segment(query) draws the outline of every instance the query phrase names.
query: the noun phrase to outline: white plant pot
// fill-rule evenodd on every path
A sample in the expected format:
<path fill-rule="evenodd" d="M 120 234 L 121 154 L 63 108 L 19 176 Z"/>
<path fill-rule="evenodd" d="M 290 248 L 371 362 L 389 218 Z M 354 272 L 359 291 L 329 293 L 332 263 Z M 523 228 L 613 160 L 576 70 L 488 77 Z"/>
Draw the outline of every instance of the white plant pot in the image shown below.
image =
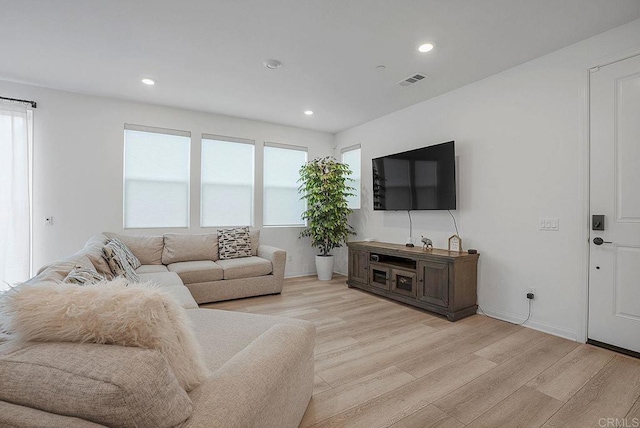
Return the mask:
<path fill-rule="evenodd" d="M 328 256 L 324 256 L 316 255 L 315 259 L 317 274 L 319 280 L 327 281 L 332 279 L 334 260 L 334 256 L 332 255 Z"/>

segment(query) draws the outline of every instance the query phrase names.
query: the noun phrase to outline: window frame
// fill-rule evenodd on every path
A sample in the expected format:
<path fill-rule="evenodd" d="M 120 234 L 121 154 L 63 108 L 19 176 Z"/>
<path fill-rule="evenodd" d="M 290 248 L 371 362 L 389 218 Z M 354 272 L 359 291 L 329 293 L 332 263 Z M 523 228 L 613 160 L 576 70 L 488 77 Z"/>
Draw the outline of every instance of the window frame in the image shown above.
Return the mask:
<path fill-rule="evenodd" d="M 123 133 L 123 149 L 122 182 L 122 224 L 123 230 L 156 230 L 160 229 L 181 230 L 189 230 L 191 227 L 191 163 L 191 151 L 193 146 L 193 142 L 190 131 L 186 131 L 173 129 L 125 123 Z M 189 138 L 189 145 L 187 161 L 188 181 L 187 179 L 186 226 L 140 226 L 132 227 L 126 225 L 126 131 L 134 131 L 176 136 Z"/>
<path fill-rule="evenodd" d="M 263 163 L 262 180 L 263 178 L 262 187 L 262 228 L 305 228 L 308 226 L 307 221 L 301 219 L 301 223 L 297 224 L 281 224 L 271 225 L 265 223 L 265 193 L 266 185 L 265 181 L 266 165 L 265 159 L 266 147 L 298 151 L 305 152 L 305 159 L 303 163 L 308 162 L 309 155 L 309 151 L 308 147 L 296 145 L 271 142 L 265 141 L 263 147 Z M 298 185 L 296 181 L 296 191 L 298 187 Z M 306 201 L 304 210 L 306 211 Z"/>
<path fill-rule="evenodd" d="M 253 146 L 253 169 L 251 198 L 250 227 L 255 227 L 256 209 L 256 147 L 255 140 L 212 134 L 204 133 L 201 135 L 200 156 L 200 171 L 199 175 L 200 187 L 200 214 L 199 223 L 201 229 L 226 228 L 245 226 L 248 226 L 245 224 L 229 225 L 224 226 L 220 225 L 214 226 L 203 226 L 203 216 L 203 193 L 202 189 L 204 184 L 202 167 L 203 165 L 203 156 L 204 140 L 222 141 L 230 143 L 245 144 Z"/>

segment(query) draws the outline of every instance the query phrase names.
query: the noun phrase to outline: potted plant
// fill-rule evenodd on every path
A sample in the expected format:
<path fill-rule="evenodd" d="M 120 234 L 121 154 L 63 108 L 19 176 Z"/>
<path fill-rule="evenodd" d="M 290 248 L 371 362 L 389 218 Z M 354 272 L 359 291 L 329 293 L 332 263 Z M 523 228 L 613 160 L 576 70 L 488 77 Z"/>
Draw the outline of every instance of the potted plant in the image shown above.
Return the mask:
<path fill-rule="evenodd" d="M 319 248 L 320 254 L 316 256 L 316 267 L 319 280 L 328 280 L 332 278 L 334 259 L 330 253 L 335 248 L 341 247 L 346 241 L 349 235 L 356 235 L 355 231 L 348 223 L 347 217 L 353 211 L 348 207 L 347 198 L 355 189 L 347 184 L 348 177 L 351 173 L 348 165 L 337 162 L 332 156 L 311 160 L 300 168 L 300 185 L 298 190 L 307 204 L 307 209 L 302 215 L 303 219 L 307 221 L 307 227 L 300 233 L 300 237 L 311 237 L 311 246 Z"/>

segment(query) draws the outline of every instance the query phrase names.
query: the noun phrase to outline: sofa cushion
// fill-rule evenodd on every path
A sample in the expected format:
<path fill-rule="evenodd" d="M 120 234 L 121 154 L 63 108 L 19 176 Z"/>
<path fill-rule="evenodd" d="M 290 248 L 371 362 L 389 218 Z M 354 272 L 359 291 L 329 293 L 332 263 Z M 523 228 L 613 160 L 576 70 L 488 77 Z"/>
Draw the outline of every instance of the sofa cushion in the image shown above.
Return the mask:
<path fill-rule="evenodd" d="M 198 308 L 198 305 L 190 292 L 184 285 L 180 278 L 176 273 L 167 271 L 166 268 L 162 266 L 165 270 L 163 271 L 144 273 L 139 274 L 140 281 L 157 285 L 162 291 L 167 293 L 185 309 L 193 309 Z"/>
<path fill-rule="evenodd" d="M 166 265 L 181 262 L 206 260 L 215 261 L 219 259 L 218 250 L 218 236 L 215 234 L 164 234 L 164 247 L 162 257 L 162 263 Z"/>
<path fill-rule="evenodd" d="M 172 427 L 184 421 L 191 415 L 192 409 L 191 401 L 185 391 L 178 383 L 162 354 L 156 350 L 110 345 L 67 343 L 46 343 L 29 346 L 0 358 L 0 376 L 2 383 L 0 390 L 0 400 L 61 415 L 72 416 L 108 426 L 133 427 Z"/>
<path fill-rule="evenodd" d="M 219 249 L 220 259 L 224 260 L 244 257 L 248 257 L 252 255 L 251 248 L 251 242 L 249 230 L 249 227 L 237 227 L 239 228 L 223 229 L 218 230 Z"/>
<path fill-rule="evenodd" d="M 217 263 L 209 260 L 203 260 L 201 261 L 192 261 L 173 263 L 168 265 L 167 267 L 170 272 L 174 272 L 179 275 L 180 279 L 186 284 L 223 280 L 223 270 Z"/>
<path fill-rule="evenodd" d="M 126 346 L 135 346 L 147 349 L 157 349 L 164 356 L 180 385 L 188 391 L 197 386 L 207 375 L 199 345 L 190 327 L 184 310 L 176 301 L 161 290 L 152 288 L 145 284 L 130 284 L 124 279 L 117 279 L 110 282 L 100 283 L 95 286 L 81 287 L 64 284 L 54 287 L 30 286 L 18 286 L 0 296 L 0 306 L 4 315 L 0 320 L 0 329 L 12 335 L 17 341 L 51 341 L 88 342 Z"/>
<path fill-rule="evenodd" d="M 136 273 L 140 276 L 140 274 L 151 273 L 168 272 L 168 270 L 165 265 L 160 264 L 146 265 L 144 264 L 142 265 L 136 269 Z"/>
<path fill-rule="evenodd" d="M 113 274 L 117 276 L 123 276 L 131 281 L 138 282 L 139 278 L 130 262 L 129 262 L 127 254 L 115 241 L 109 241 L 103 248 L 104 256 L 108 263 Z"/>
<path fill-rule="evenodd" d="M 116 238 L 125 244 L 140 261 L 141 265 L 162 265 L 162 254 L 164 246 L 164 241 L 163 236 L 137 235 L 129 235 L 107 232 L 103 233 L 109 238 Z"/>
<path fill-rule="evenodd" d="M 163 272 L 155 272 L 143 273 L 139 274 L 141 282 L 149 282 L 157 285 L 160 287 L 173 286 L 180 285 L 184 285 L 183 282 L 177 274 L 173 272 L 169 272 L 168 270 Z"/>
<path fill-rule="evenodd" d="M 198 309 L 198 305 L 187 287 L 183 285 L 177 285 L 173 286 L 163 287 L 162 286 L 161 291 L 169 295 L 185 309 Z"/>
<path fill-rule="evenodd" d="M 256 277 L 270 274 L 272 271 L 272 263 L 266 259 L 252 256 L 226 260 L 219 260 L 217 263 L 221 266 L 224 271 L 223 275 L 224 279 L 232 279 Z"/>

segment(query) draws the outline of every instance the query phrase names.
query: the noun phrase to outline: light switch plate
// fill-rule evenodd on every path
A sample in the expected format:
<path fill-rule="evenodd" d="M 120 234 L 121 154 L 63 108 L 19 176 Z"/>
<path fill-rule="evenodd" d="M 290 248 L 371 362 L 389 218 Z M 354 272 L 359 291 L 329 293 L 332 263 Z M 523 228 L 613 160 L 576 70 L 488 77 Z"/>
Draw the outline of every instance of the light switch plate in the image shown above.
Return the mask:
<path fill-rule="evenodd" d="M 559 219 L 557 218 L 540 218 L 539 221 L 539 230 L 548 231 L 558 231 L 559 229 Z"/>

